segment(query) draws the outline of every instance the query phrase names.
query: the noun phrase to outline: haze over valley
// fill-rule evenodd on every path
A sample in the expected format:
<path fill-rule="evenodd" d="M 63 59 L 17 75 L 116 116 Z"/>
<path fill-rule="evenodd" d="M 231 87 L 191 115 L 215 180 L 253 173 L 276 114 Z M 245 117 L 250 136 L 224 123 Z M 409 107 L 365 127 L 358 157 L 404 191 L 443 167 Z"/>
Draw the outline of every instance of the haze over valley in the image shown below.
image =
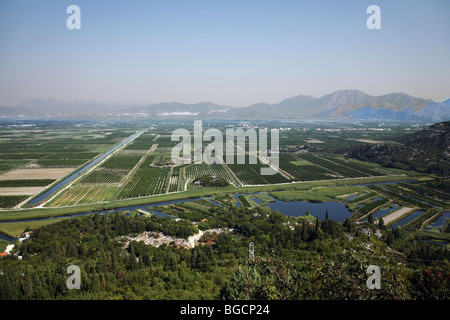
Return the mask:
<path fill-rule="evenodd" d="M 276 104 L 256 103 L 246 107 L 233 107 L 207 102 L 192 104 L 169 102 L 153 104 L 143 104 L 105 103 L 93 101 L 76 101 L 53 99 L 29 99 L 14 107 L 0 107 L 0 116 L 5 118 L 9 117 L 30 118 L 48 117 L 53 118 L 138 118 L 146 117 L 153 118 L 243 119 L 256 119 L 260 120 L 279 119 L 304 119 L 355 120 L 405 121 L 436 122 L 450 120 L 450 99 L 440 102 L 414 97 L 401 93 L 392 93 L 380 96 L 372 96 L 357 90 L 341 90 L 317 98 L 307 95 L 299 95 L 285 99 Z"/>

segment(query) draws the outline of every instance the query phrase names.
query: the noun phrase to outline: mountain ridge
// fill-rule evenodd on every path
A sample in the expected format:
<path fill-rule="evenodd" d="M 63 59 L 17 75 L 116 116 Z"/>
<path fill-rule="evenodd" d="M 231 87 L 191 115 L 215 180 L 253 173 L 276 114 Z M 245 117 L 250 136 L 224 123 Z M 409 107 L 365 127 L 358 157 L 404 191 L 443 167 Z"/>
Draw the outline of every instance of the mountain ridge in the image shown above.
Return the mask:
<path fill-rule="evenodd" d="M 341 119 L 354 120 L 412 121 L 431 121 L 436 122 L 450 120 L 450 99 L 439 102 L 428 99 L 417 98 L 403 93 L 396 92 L 378 96 L 373 96 L 358 90 L 339 90 L 317 98 L 307 95 L 299 95 L 288 98 L 274 104 L 259 102 L 246 107 L 234 107 L 207 102 L 193 103 L 189 104 L 177 102 L 164 102 L 152 104 L 140 104 L 108 103 L 92 101 L 49 99 L 29 99 L 14 107 L 0 107 L 0 117 L 12 117 L 16 116 L 35 117 L 66 117 L 89 116 L 94 118 L 143 116 L 151 118 L 195 117 L 202 118 L 261 120 L 274 119 L 320 119 L 337 120 Z"/>

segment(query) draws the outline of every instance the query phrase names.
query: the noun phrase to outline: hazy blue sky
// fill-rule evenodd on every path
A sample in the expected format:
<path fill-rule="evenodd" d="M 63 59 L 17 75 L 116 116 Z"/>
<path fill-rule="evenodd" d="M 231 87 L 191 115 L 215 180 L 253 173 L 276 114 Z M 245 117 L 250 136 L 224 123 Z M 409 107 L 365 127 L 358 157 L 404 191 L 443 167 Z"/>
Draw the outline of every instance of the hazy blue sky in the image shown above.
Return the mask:
<path fill-rule="evenodd" d="M 404 1 L 362 0 L 358 1 L 208 0 L 111 1 L 95 0 L 0 0 L 0 105 L 13 106 L 29 98 L 48 98 L 127 102 L 161 102 L 175 101 L 187 103 L 206 101 L 234 106 L 244 106 L 259 102 L 277 103 L 283 99 L 301 94 L 318 97 L 341 89 L 357 89 L 373 95 L 402 92 L 418 97 L 429 98 L 439 101 L 450 97 L 450 0 Z M 70 30 L 66 27 L 67 7 L 73 3 L 81 8 L 81 30 Z M 381 9 L 381 30 L 370 30 L 366 27 L 367 7 L 376 3 Z"/>

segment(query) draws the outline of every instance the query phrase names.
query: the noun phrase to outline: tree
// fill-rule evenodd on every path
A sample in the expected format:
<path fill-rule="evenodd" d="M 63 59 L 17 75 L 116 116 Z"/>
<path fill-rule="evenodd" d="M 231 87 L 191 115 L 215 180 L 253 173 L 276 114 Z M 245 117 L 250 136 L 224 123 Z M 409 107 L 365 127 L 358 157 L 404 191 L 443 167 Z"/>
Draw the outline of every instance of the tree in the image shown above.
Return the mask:
<path fill-rule="evenodd" d="M 277 256 L 273 256 L 268 259 L 256 258 L 252 265 L 247 264 L 235 267 L 234 273 L 221 290 L 220 297 L 227 300 L 268 300 L 297 299 L 301 298 L 302 292 L 307 283 L 305 278 L 289 263 Z"/>
<path fill-rule="evenodd" d="M 384 229 L 385 228 L 384 221 L 381 217 L 379 220 L 379 223 L 378 224 L 380 229 Z"/>
<path fill-rule="evenodd" d="M 308 240 L 308 236 L 307 223 L 305 219 L 302 224 L 301 236 L 302 240 L 302 241 L 306 241 Z"/>

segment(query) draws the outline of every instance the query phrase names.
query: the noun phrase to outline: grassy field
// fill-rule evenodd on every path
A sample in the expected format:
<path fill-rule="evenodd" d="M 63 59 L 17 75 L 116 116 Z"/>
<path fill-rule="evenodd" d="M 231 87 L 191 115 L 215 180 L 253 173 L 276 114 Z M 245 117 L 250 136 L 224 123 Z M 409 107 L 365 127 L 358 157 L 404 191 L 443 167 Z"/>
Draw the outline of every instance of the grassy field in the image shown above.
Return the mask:
<path fill-rule="evenodd" d="M 29 221 L 10 223 L 4 223 L 0 224 L 0 233 L 4 234 L 11 238 L 16 238 L 22 235 L 24 231 L 33 229 L 61 221 L 62 218 L 56 218 L 52 219 L 38 221 Z"/>
<path fill-rule="evenodd" d="M 316 202 L 337 201 L 341 201 L 345 200 L 345 195 L 353 195 L 362 193 L 365 189 L 359 186 L 347 186 L 343 187 L 337 187 L 333 188 L 321 187 L 316 187 L 309 190 L 295 190 L 275 192 L 270 194 L 280 200 L 285 201 L 307 201 Z"/>

